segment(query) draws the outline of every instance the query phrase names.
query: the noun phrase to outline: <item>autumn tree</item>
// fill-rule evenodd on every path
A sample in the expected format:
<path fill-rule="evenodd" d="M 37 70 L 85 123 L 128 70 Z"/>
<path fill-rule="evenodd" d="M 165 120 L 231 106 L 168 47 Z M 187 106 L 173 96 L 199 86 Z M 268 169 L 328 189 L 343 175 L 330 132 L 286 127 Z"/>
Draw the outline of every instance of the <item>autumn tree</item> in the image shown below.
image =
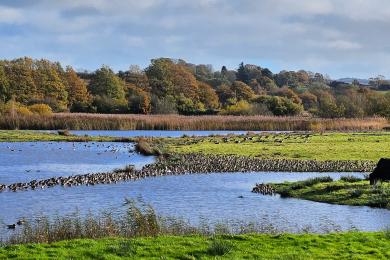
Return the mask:
<path fill-rule="evenodd" d="M 151 98 L 149 93 L 139 88 L 132 84 L 127 84 L 127 92 L 128 106 L 130 110 L 131 113 L 149 114 L 151 111 Z"/>
<path fill-rule="evenodd" d="M 234 96 L 238 101 L 243 100 L 249 100 L 255 96 L 255 94 L 251 88 L 243 82 L 239 81 L 234 81 L 231 87 L 231 89 L 234 94 Z"/>
<path fill-rule="evenodd" d="M 204 105 L 206 109 L 211 110 L 217 109 L 219 106 L 219 99 L 217 93 L 216 95 L 216 91 L 207 84 L 202 82 L 198 82 L 199 94 L 199 99 Z"/>
<path fill-rule="evenodd" d="M 68 104 L 71 111 L 77 111 L 79 112 L 86 111 L 91 104 L 92 98 L 88 91 L 85 81 L 78 77 L 78 76 L 71 66 L 67 66 L 65 74 L 65 81 L 66 89 L 68 93 Z"/>
<path fill-rule="evenodd" d="M 41 100 L 51 106 L 52 109 L 58 111 L 62 111 L 67 109 L 68 99 L 68 94 L 64 83 L 61 77 L 62 69 L 58 64 L 52 63 L 47 60 L 42 60 L 34 62 L 36 68 L 33 72 L 34 82 L 37 89 L 38 99 L 35 103 L 41 102 Z"/>
<path fill-rule="evenodd" d="M 217 94 L 222 105 L 226 105 L 231 104 L 236 102 L 230 102 L 235 98 L 235 94 L 234 92 L 229 85 L 223 84 L 219 86 L 218 86 L 216 90 L 216 94 Z"/>

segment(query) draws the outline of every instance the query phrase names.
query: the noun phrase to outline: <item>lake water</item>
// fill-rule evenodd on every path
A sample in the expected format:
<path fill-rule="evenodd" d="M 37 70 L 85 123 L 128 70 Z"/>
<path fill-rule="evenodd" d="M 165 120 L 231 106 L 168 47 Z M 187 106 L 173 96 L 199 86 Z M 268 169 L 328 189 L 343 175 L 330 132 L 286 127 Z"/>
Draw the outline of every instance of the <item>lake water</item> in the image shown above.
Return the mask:
<path fill-rule="evenodd" d="M 134 152 L 134 145 L 130 143 L 106 142 L 91 142 L 87 143 L 83 142 L 26 142 L 4 143 L 0 143 L 0 183 L 7 184 L 18 182 L 24 182 L 36 179 L 45 179 L 57 176 L 66 176 L 89 173 L 111 171 L 116 168 L 123 168 L 125 165 L 132 164 L 139 168 L 146 164 L 154 162 L 154 158 L 140 155 Z"/>
<path fill-rule="evenodd" d="M 89 212 L 98 213 L 103 211 L 122 212 L 126 209 L 123 204 L 125 198 L 142 198 L 146 203 L 150 203 L 160 215 L 179 217 L 195 225 L 206 219 L 210 224 L 221 222 L 236 225 L 249 222 L 270 223 L 279 230 L 295 232 L 308 227 L 312 230 L 319 232 L 329 227 L 344 230 L 355 228 L 368 231 L 380 230 L 390 226 L 390 210 L 326 204 L 296 199 L 284 199 L 277 196 L 266 196 L 250 193 L 255 183 L 294 181 L 317 176 L 330 176 L 336 179 L 345 174 L 341 173 L 299 173 L 259 172 L 251 173 L 207 174 L 159 177 L 115 184 L 104 184 L 92 186 L 58 187 L 42 190 L 0 193 L 0 232 L 7 232 L 4 225 L 14 223 L 21 218 L 33 219 L 42 215 L 50 216 L 74 213 L 77 209 L 82 215 Z M 146 157 L 133 153 L 133 145 L 126 143 L 103 143 L 27 142 L 25 143 L 0 143 L 0 183 L 9 183 L 60 176 L 107 171 L 130 164 L 141 166 L 154 161 L 154 157 Z M 356 177 L 363 175 L 355 172 Z"/>
<path fill-rule="evenodd" d="M 141 136 L 146 137 L 180 137 L 184 135 L 191 136 L 202 136 L 217 135 L 240 134 L 245 134 L 249 131 L 171 131 L 149 130 L 135 130 L 127 131 L 129 130 L 118 131 L 106 130 L 108 131 L 102 130 L 84 130 L 82 131 L 71 131 L 72 134 L 78 135 L 101 136 L 124 137 L 137 137 Z M 283 132 L 287 131 L 267 131 L 270 132 L 276 133 Z M 249 132 L 258 133 L 265 131 L 251 131 Z"/>

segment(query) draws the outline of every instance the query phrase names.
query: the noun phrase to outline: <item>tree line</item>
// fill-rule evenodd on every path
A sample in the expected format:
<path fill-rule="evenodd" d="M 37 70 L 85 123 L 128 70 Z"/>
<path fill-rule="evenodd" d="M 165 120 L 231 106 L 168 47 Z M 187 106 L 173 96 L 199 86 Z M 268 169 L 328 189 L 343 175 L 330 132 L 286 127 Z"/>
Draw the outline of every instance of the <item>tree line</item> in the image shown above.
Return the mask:
<path fill-rule="evenodd" d="M 60 112 L 118 113 L 153 114 L 177 114 L 191 115 L 214 114 L 247 115 L 275 115 L 279 116 L 296 115 L 303 115 L 334 118 L 341 117 L 390 116 L 390 83 L 382 77 L 372 78 L 367 86 L 354 81 L 350 84 L 331 80 L 322 74 L 305 71 L 282 71 L 275 74 L 268 69 L 255 65 L 241 63 L 236 70 L 230 70 L 224 66 L 220 70 L 214 71 L 211 65 L 187 63 L 183 60 L 164 58 L 153 59 L 148 67 L 143 70 L 136 65 L 130 66 L 129 70 L 116 73 L 109 67 L 105 65 L 93 72 L 77 72 L 70 66 L 63 68 L 60 63 L 47 60 L 37 60 L 26 57 L 12 60 L 0 60 L 0 113 L 18 113 L 22 114 Z"/>

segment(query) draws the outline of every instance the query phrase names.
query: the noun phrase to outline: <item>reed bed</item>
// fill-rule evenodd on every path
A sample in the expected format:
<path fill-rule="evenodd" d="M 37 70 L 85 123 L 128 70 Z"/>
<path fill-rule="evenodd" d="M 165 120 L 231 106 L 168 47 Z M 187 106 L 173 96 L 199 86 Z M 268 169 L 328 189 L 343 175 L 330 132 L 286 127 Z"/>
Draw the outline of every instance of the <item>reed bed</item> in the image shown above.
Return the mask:
<path fill-rule="evenodd" d="M 221 234 L 247 234 L 251 233 L 266 234 L 273 234 L 282 233 L 282 231 L 277 229 L 270 221 L 266 221 L 243 223 L 238 223 L 233 226 L 222 222 L 211 224 L 208 220 L 204 219 L 197 225 L 193 225 L 181 218 L 169 217 L 158 215 L 152 207 L 141 200 L 126 199 L 124 204 L 125 210 L 121 213 L 103 212 L 95 214 L 90 213 L 86 215 L 82 215 L 77 211 L 71 214 L 60 216 L 49 217 L 45 216 L 38 217 L 31 220 L 23 220 L 23 224 L 17 226 L 6 235 L 0 238 L 0 248 L 5 245 L 35 243 L 51 243 L 64 240 L 77 239 L 95 239 L 111 237 L 133 238 L 142 237 L 150 237 L 174 235 L 178 236 L 191 235 L 202 235 L 207 236 Z M 338 231 L 337 226 L 330 225 L 328 229 L 319 231 L 326 233 L 329 230 Z M 296 232 L 301 233 L 299 229 Z"/>
<path fill-rule="evenodd" d="M 272 131 L 352 131 L 381 130 L 388 126 L 388 120 L 384 118 L 378 117 L 345 119 L 347 118 L 332 119 L 301 117 L 254 116 L 222 116 L 218 115 L 206 116 L 159 115 L 111 114 L 62 113 L 58 113 L 50 116 L 41 116 L 37 115 L 25 116 L 14 116 L 2 115 L 0 118 L 0 129 L 20 129 L 43 130 L 68 129 L 73 130 L 240 130 L 253 131 L 257 130 Z"/>

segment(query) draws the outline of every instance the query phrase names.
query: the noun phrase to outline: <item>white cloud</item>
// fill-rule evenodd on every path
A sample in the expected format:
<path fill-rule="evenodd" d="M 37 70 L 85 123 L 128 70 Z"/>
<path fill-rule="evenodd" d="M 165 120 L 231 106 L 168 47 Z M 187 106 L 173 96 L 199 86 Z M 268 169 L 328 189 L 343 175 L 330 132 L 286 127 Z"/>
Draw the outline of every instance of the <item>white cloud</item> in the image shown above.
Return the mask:
<path fill-rule="evenodd" d="M 33 5 L 28 1 L 23 5 L 14 6 L 11 1 L 3 0 L 0 4 L 0 23 L 12 27 L 8 31 L 0 32 L 2 50 L 0 54 L 11 54 L 18 56 L 40 54 L 61 59 L 66 56 L 77 62 L 78 66 L 92 69 L 98 67 L 102 62 L 123 69 L 122 64 L 133 63 L 145 64 L 150 57 L 165 56 L 174 56 L 187 57 L 194 60 L 204 59 L 204 63 L 235 66 L 242 61 L 252 61 L 264 66 L 263 61 L 273 65 L 273 70 L 299 68 L 313 70 L 320 69 L 337 77 L 347 73 L 365 73 L 357 76 L 364 76 L 385 70 L 389 62 L 383 59 L 388 56 L 390 37 L 387 33 L 390 23 L 390 1 L 386 0 L 209 0 L 188 1 L 180 0 L 55 0 L 37 0 Z M 22 39 L 16 48 L 12 48 L 15 37 Z M 361 59 L 371 67 L 362 69 Z"/>
<path fill-rule="evenodd" d="M 6 23 L 10 24 L 15 23 L 22 23 L 23 21 L 23 17 L 22 12 L 18 10 L 13 8 L 3 7 L 0 6 L 0 23 Z"/>

